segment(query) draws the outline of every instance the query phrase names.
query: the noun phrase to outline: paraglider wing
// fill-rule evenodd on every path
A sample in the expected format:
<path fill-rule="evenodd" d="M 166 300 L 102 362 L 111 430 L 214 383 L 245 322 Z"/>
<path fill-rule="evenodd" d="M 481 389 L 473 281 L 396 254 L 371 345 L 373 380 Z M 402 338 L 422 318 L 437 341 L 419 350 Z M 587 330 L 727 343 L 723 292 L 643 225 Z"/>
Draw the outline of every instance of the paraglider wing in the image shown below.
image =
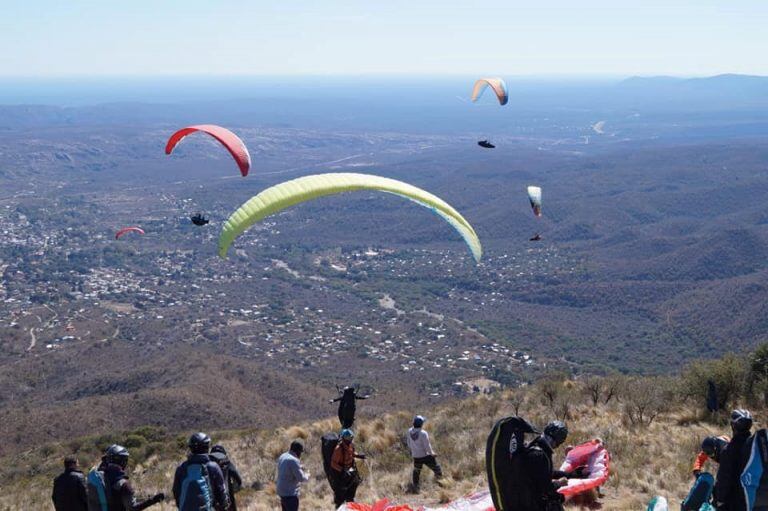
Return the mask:
<path fill-rule="evenodd" d="M 132 226 L 130 227 L 126 227 L 121 229 L 116 232 L 115 237 L 116 240 L 123 236 L 125 233 L 130 232 L 136 232 L 143 235 L 145 234 L 145 231 L 138 227 Z"/>
<path fill-rule="evenodd" d="M 360 503 L 346 503 L 341 506 L 338 511 L 443 511 L 495 511 L 492 499 L 489 491 L 482 491 L 458 499 L 436 508 L 417 505 L 412 506 L 405 504 L 390 504 L 386 498 L 379 501 L 372 506 Z"/>
<path fill-rule="evenodd" d="M 412 185 L 396 180 L 373 175 L 350 173 L 331 173 L 301 177 L 276 185 L 265 190 L 250 199 L 234 212 L 224 224 L 219 239 L 219 255 L 224 258 L 233 240 L 255 223 L 290 206 L 325 196 L 354 191 L 365 190 L 379 191 L 399 195 L 430 209 L 440 216 L 458 231 L 468 246 L 476 262 L 482 258 L 482 246 L 472 226 L 452 207 L 440 198 Z"/>
<path fill-rule="evenodd" d="M 471 100 L 474 102 L 481 97 L 487 88 L 490 87 L 494 92 L 501 106 L 508 104 L 508 91 L 505 82 L 500 78 L 481 78 L 475 82 L 473 89 Z"/>
<path fill-rule="evenodd" d="M 243 177 L 247 176 L 251 165 L 251 160 L 250 155 L 243 141 L 236 135 L 228 129 L 214 125 L 195 125 L 183 128 L 171 135 L 166 145 L 165 152 L 169 156 L 176 146 L 182 139 L 191 134 L 197 132 L 203 132 L 213 137 L 217 140 L 228 150 L 235 160 Z"/>
<path fill-rule="evenodd" d="M 582 466 L 585 478 L 568 479 L 568 485 L 559 488 L 558 492 L 569 498 L 602 485 L 607 481 L 609 474 L 610 457 L 601 440 L 595 439 L 577 446 L 569 451 L 561 467 L 561 471 L 570 472 Z"/>
<path fill-rule="evenodd" d="M 542 191 L 540 187 L 536 186 L 528 186 L 527 190 L 528 196 L 532 209 L 536 217 L 541 217 L 542 211 Z"/>

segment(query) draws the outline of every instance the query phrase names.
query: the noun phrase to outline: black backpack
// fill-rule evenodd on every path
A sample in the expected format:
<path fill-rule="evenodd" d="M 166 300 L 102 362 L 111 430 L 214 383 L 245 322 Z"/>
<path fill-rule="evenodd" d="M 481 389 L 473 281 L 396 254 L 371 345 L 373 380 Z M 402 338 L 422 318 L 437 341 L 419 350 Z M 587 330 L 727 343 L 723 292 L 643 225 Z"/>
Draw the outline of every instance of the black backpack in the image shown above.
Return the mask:
<path fill-rule="evenodd" d="M 531 447 L 525 440 L 525 435 L 539 433 L 536 429 L 523 418 L 513 416 L 500 419 L 494 426 L 488 438 L 486 448 L 486 467 L 490 491 L 496 511 L 511 511 L 508 504 L 510 500 L 506 494 L 515 486 L 510 480 L 512 473 L 512 459 L 527 451 Z"/>
<path fill-rule="evenodd" d="M 331 461 L 333 453 L 339 441 L 339 436 L 335 433 L 329 433 L 321 436 L 321 441 L 322 445 L 321 450 L 324 471 L 329 482 L 333 486 L 335 479 L 335 475 L 331 467 Z"/>

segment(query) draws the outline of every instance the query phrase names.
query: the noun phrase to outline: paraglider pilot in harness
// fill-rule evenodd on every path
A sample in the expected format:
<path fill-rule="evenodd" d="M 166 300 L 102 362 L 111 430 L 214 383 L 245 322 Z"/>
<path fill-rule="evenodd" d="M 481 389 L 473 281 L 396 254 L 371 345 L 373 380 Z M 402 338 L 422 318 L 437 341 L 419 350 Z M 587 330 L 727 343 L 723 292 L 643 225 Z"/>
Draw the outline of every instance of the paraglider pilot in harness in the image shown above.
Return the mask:
<path fill-rule="evenodd" d="M 353 443 L 354 433 L 349 429 L 343 429 L 340 435 L 340 439 L 333 452 L 331 459 L 331 469 L 333 473 L 333 479 L 332 488 L 334 492 L 334 503 L 337 508 L 345 502 L 353 502 L 355 499 L 357 488 L 362 481 L 356 467 L 355 459 L 366 459 L 365 455 L 356 452 Z"/>
<path fill-rule="evenodd" d="M 198 213 L 190 217 L 190 219 L 194 225 L 201 226 L 203 226 L 209 223 L 209 220 L 204 217 L 201 213 Z"/>
<path fill-rule="evenodd" d="M 749 410 L 737 409 L 731 412 L 731 426 L 733 434 L 731 440 L 721 451 L 719 457 L 719 465 L 714 490 L 715 508 L 719 511 L 738 511 L 747 509 L 744 494 L 741 487 L 740 478 L 747 461 L 744 455 L 745 446 L 749 438 L 753 420 Z"/>
<path fill-rule="evenodd" d="M 363 396 L 359 395 L 359 384 L 353 387 L 347 386 L 340 390 L 337 385 L 337 390 L 340 395 L 336 398 L 331 400 L 330 403 L 339 402 L 338 412 L 338 416 L 342 429 L 348 429 L 352 427 L 355 421 L 356 401 L 368 399 L 371 396 L 367 395 Z"/>
<path fill-rule="evenodd" d="M 164 493 L 159 493 L 147 500 L 140 502 L 136 497 L 135 492 L 126 473 L 130 454 L 126 448 L 119 445 L 112 445 L 106 451 L 99 466 L 91 470 L 88 476 L 88 508 L 93 509 L 113 511 L 141 511 L 161 502 L 165 499 Z"/>

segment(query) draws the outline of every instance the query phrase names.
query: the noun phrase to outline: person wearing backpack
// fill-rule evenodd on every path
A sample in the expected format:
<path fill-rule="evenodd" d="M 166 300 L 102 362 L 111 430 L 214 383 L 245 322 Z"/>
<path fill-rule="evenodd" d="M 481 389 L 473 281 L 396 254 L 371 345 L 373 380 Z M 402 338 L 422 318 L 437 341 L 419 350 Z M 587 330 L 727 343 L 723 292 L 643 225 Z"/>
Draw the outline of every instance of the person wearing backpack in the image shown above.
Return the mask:
<path fill-rule="evenodd" d="M 190 452 L 186 460 L 177 467 L 174 478 L 173 487 L 173 493 L 178 511 L 228 511 L 229 500 L 222 471 L 216 462 L 212 461 L 209 455 L 211 440 L 205 433 L 199 432 L 191 436 L 188 444 Z"/>
<path fill-rule="evenodd" d="M 568 434 L 567 426 L 562 421 L 552 421 L 545 426 L 544 431 L 510 460 L 513 473 L 517 475 L 511 483 L 514 487 L 511 492 L 516 500 L 511 509 L 518 511 L 562 511 L 564 498 L 557 490 L 567 482 L 562 473 L 554 471 L 552 457 L 553 451 L 564 443 Z M 553 480 L 556 476 L 561 479 Z"/>
<path fill-rule="evenodd" d="M 229 511 L 237 511 L 235 494 L 241 490 L 242 486 L 242 479 L 235 465 L 228 456 L 225 448 L 221 445 L 215 445 L 211 448 L 210 455 L 211 459 L 218 464 L 222 471 L 223 477 L 230 502 Z"/>
<path fill-rule="evenodd" d="M 302 483 L 309 481 L 309 474 L 305 472 L 300 463 L 300 459 L 304 450 L 303 444 L 298 440 L 291 443 L 289 451 L 281 455 L 278 460 L 277 467 L 276 490 L 281 502 L 281 511 L 299 511 L 299 499 L 300 487 Z"/>
<path fill-rule="evenodd" d="M 159 493 L 144 501 L 139 501 L 126 473 L 126 469 L 130 454 L 126 448 L 116 444 L 109 447 L 102 458 L 101 464 L 90 472 L 88 478 L 88 511 L 141 511 L 161 502 L 165 499 L 164 493 Z"/>
<path fill-rule="evenodd" d="M 85 477 L 78 467 L 78 459 L 74 456 L 67 456 L 64 460 L 64 472 L 55 478 L 53 486 L 52 497 L 53 504 L 56 511 L 87 511 L 87 499 Z"/>
<path fill-rule="evenodd" d="M 354 434 L 351 429 L 345 429 L 341 431 L 340 439 L 333 452 L 330 465 L 333 475 L 334 483 L 332 486 L 334 493 L 334 503 L 337 508 L 346 502 L 354 502 L 357 489 L 362 480 L 356 468 L 355 459 L 366 459 L 365 455 L 356 453 L 353 442 Z"/>
<path fill-rule="evenodd" d="M 425 464 L 434 473 L 435 479 L 439 481 L 442 477 L 442 470 L 436 459 L 436 456 L 431 445 L 428 433 L 422 429 L 426 420 L 422 415 L 417 415 L 413 421 L 413 426 L 408 430 L 406 438 L 407 444 L 410 450 L 413 461 L 412 482 L 412 491 L 419 494 L 420 488 L 420 476 L 422 468 Z"/>
<path fill-rule="evenodd" d="M 715 482 L 714 493 L 715 508 L 719 511 L 746 511 L 747 507 L 744 493 L 742 490 L 740 478 L 747 461 L 745 456 L 746 446 L 753 422 L 752 416 L 748 410 L 738 409 L 732 411 L 730 421 L 733 434 L 731 440 L 720 453 L 720 462 Z"/>

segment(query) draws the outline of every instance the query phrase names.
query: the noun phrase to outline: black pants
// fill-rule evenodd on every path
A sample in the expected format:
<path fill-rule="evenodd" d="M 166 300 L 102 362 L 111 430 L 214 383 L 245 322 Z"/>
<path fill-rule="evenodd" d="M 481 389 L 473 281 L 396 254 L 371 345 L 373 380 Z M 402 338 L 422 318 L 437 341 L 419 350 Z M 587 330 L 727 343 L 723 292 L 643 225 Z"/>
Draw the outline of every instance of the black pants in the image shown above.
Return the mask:
<path fill-rule="evenodd" d="M 281 501 L 281 511 L 299 511 L 299 498 L 296 496 L 292 496 L 290 497 L 280 497 Z"/>
<path fill-rule="evenodd" d="M 354 502 L 357 489 L 361 481 L 356 472 L 353 475 L 343 474 L 336 476 L 335 483 L 332 487 L 334 494 L 334 503 L 337 508 L 346 502 Z"/>
<path fill-rule="evenodd" d="M 425 465 L 433 471 L 436 479 L 442 479 L 442 470 L 435 457 L 436 456 L 429 456 L 418 458 L 414 458 L 413 461 L 414 465 L 412 477 L 414 490 L 418 492 L 420 485 L 420 476 L 423 466 Z"/>

